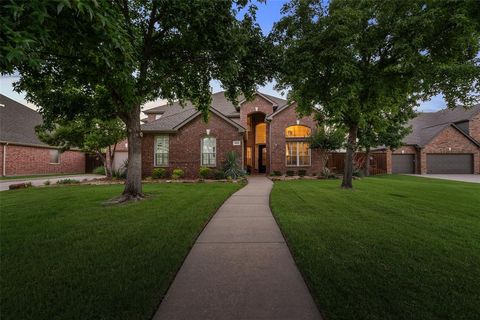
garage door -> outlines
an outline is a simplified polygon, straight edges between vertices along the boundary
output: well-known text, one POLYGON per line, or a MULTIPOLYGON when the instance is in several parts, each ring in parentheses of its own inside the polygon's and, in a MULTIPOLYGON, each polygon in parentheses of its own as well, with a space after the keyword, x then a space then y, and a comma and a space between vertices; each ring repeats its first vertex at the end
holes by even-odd
POLYGON ((473 154, 427 154, 427 173, 434 174, 473 174, 473 154))
POLYGON ((408 173, 410 174, 415 173, 414 167, 415 169, 414 155, 412 154, 395 154, 393 155, 392 156, 392 172, 395 173, 408 173))

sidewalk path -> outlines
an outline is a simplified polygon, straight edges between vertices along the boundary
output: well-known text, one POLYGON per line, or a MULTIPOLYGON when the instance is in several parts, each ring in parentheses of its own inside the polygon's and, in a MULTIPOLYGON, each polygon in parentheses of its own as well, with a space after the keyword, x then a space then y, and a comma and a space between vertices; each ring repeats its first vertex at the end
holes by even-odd
POLYGON ((52 176, 40 177, 27 179, 9 180, 0 180, 0 191, 5 191, 9 189, 9 185, 14 184, 26 183, 31 182, 33 186, 39 186, 44 185, 45 181, 50 180, 51 184, 55 184, 58 180, 69 179, 73 179, 81 181, 85 179, 91 180, 104 177, 103 175, 91 174, 76 174, 78 175, 72 174, 74 175, 52 176))
POLYGON ((269 196, 273 183, 265 177, 250 177, 248 185, 230 197, 218 211, 198 238, 162 302, 153 319, 158 320, 193 319, 267 319, 284 320, 321 319, 319 312, 298 270, 282 235, 271 213, 269 206, 269 196))

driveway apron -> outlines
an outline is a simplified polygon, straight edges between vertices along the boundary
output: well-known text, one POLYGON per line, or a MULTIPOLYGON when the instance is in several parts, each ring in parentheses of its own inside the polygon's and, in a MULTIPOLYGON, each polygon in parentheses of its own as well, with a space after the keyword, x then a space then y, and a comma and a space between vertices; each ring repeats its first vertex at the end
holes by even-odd
POLYGON ((269 197, 273 182, 264 177, 251 177, 247 186, 230 197, 217 212, 201 234, 184 262, 155 315, 153 320, 174 319, 280 319, 321 319, 320 314, 294 261, 269 208, 269 197))

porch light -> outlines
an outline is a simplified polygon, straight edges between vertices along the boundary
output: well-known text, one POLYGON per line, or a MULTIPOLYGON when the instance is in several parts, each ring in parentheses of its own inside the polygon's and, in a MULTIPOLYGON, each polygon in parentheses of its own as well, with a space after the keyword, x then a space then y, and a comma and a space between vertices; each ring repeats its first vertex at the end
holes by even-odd
POLYGON ((258 107, 255 107, 255 111, 258 111, 258 107))
POLYGON ((298 118, 296 121, 297 126, 298 125, 300 124, 300 120, 298 118))
POLYGON ((206 129, 206 134, 209 135, 210 135, 210 129, 206 129))

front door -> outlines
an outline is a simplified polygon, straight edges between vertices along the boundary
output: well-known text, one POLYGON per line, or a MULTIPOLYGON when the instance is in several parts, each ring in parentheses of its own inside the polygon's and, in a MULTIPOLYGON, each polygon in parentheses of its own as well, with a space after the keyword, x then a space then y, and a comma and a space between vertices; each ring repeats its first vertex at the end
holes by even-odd
POLYGON ((266 173, 266 160, 267 156, 266 154, 267 148, 266 150, 266 145, 259 145, 258 148, 258 165, 259 163, 258 169, 259 173, 266 173))

